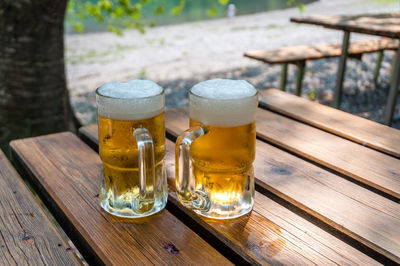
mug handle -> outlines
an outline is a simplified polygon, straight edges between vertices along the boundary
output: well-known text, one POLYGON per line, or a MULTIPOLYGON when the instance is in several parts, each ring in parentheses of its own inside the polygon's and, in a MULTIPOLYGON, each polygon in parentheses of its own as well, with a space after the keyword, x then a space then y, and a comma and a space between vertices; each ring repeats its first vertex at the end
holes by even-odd
POLYGON ((139 183, 139 193, 138 197, 135 197, 134 204, 136 206, 136 210, 140 212, 144 212, 149 210, 153 207, 154 203, 155 195, 155 170, 154 147, 152 138, 149 132, 146 128, 137 128, 132 132, 137 144, 138 150, 138 161, 139 183), (147 189, 151 187, 154 189, 147 189))
POLYGON ((208 197, 205 191, 195 190, 195 181, 192 169, 192 159, 190 155, 190 148, 193 141, 209 132, 208 128, 202 124, 198 124, 183 132, 177 139, 175 147, 175 172, 176 192, 181 202, 186 206, 194 209, 203 210, 207 210, 210 204, 208 197))

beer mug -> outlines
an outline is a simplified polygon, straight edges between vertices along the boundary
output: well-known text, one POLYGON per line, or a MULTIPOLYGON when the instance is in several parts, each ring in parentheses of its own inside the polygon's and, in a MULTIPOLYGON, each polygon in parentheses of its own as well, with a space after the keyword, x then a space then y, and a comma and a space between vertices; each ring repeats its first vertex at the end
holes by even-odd
POLYGON ((98 107, 98 118, 99 152, 103 165, 103 181, 100 188, 99 198, 100 204, 104 210, 114 215, 122 217, 144 217, 160 211, 165 207, 168 194, 165 168, 164 164, 165 146, 164 97, 164 90, 154 82, 146 80, 134 80, 126 82, 108 82, 96 90, 96 100, 98 107))
POLYGON ((252 85, 243 80, 235 80, 215 79, 197 83, 189 92, 190 116, 190 129, 186 130, 177 140, 175 149, 176 163, 176 189, 178 197, 182 204, 192 209, 197 213, 206 217, 218 219, 225 219, 238 217, 251 211, 254 201, 254 179, 253 162, 255 158, 256 128, 255 116, 258 103, 258 92, 252 85))

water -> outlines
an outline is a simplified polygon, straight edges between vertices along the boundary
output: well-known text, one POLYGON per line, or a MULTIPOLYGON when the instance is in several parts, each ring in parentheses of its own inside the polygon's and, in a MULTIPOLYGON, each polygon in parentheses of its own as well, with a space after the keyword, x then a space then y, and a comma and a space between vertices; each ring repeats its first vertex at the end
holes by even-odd
MULTIPOLYGON (((153 13, 159 2, 160 1, 154 1, 142 7, 142 18, 149 22, 154 21, 158 25, 164 25, 211 19, 226 17, 227 13, 227 6, 222 6, 215 0, 195 0, 187 1, 185 7, 179 15, 172 15, 171 12, 173 8, 179 4, 180 0, 171 0, 165 1, 165 10, 162 14, 157 16, 153 13), (214 16, 210 16, 209 11, 211 7, 215 12, 214 16)), ((280 9, 288 8, 286 0, 231 0, 229 3, 235 4, 237 11, 237 16, 280 9)), ((106 31, 106 25, 98 23, 96 19, 90 18, 79 21, 83 24, 86 32, 102 31, 106 31)), ((77 18, 74 18, 69 14, 66 19, 65 28, 67 33, 75 33, 72 27, 72 21, 77 18)), ((315 0, 301 0, 297 2, 305 4, 317 1, 315 0)), ((86 0, 86 2, 96 3, 98 0, 86 0)), ((119 19, 119 23, 121 26, 125 19, 119 19)))

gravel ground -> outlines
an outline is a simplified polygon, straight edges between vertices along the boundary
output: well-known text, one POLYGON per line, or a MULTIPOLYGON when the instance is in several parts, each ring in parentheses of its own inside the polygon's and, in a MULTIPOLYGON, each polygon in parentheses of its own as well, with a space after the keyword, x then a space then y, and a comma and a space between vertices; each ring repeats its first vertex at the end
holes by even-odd
MULTIPOLYGON (((375 65, 376 54, 369 54, 364 56, 362 61, 352 59, 348 60, 343 92, 342 105, 341 109, 347 112, 376 121, 381 122, 383 118, 384 109, 389 89, 389 78, 392 60, 394 53, 389 51, 385 55, 377 84, 373 82, 373 72, 375 65)), ((165 89, 166 95, 166 107, 171 108, 188 105, 188 89, 198 82, 209 79, 216 78, 245 79, 254 85, 258 90, 262 90, 266 88, 279 88, 281 67, 279 65, 271 66, 261 64, 258 66, 231 69, 227 71, 210 73, 203 75, 199 75, 194 78, 166 80, 157 82, 165 89)), ((307 64, 307 68, 303 83, 302 97, 324 104, 329 105, 333 103, 333 94, 335 83, 338 59, 322 59, 307 64)), ((85 124, 96 123, 96 112, 95 95, 93 90, 75 97, 73 102, 73 106, 79 117, 85 124)), ((296 69, 294 66, 289 66, 288 75, 287 91, 293 94, 295 89, 296 69)), ((398 118, 395 122, 394 127, 400 129, 400 121, 398 118)), ((397 107, 395 116, 400 118, 400 108, 397 107)), ((400 98, 397 105, 400 106, 400 98)))
MULTIPOLYGON (((166 89, 166 107, 170 108, 188 105, 187 90, 198 82, 213 78, 245 79, 261 90, 279 86, 281 66, 264 64, 243 57, 243 52, 255 49, 273 49, 287 45, 341 42, 342 32, 314 26, 300 25, 289 23, 289 17, 301 15, 296 8, 237 17, 233 19, 223 19, 182 24, 149 29, 145 36, 133 31, 127 31, 123 37, 118 37, 109 33, 93 33, 81 35, 66 35, 67 75, 72 104, 77 115, 83 124, 96 123, 95 88, 106 82, 114 80, 127 80, 137 78, 147 78, 155 81, 166 89)), ((361 60, 348 59, 343 91, 342 110, 379 122, 383 121, 383 113, 388 93, 391 64, 395 52, 386 51, 377 85, 373 81, 373 72, 377 54, 365 54, 361 60)), ((334 58, 308 62, 303 84, 302 96, 328 105, 332 103, 338 60, 334 58)), ((356 9, 358 13, 369 12, 385 12, 399 10, 396 3, 384 4, 380 1, 366 0, 336 0, 334 1, 321 1, 308 5, 306 14, 341 14, 350 13, 356 9)), ((296 67, 289 65, 287 91, 294 93, 296 67)), ((364 39, 374 37, 364 35, 352 34, 352 40, 364 39)), ((395 117, 400 117, 400 98, 397 105, 395 117)), ((393 126, 400 129, 400 119, 393 126)))

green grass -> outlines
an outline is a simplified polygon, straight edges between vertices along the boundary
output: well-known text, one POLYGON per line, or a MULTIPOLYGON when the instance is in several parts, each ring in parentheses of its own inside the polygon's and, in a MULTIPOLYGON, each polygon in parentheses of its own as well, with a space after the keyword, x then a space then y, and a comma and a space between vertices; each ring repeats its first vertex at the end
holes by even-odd
POLYGON ((311 101, 314 101, 317 97, 317 89, 318 88, 314 87, 308 92, 308 96, 311 101))
POLYGON ((231 28, 231 31, 245 31, 260 30, 264 30, 281 29, 288 28, 294 26, 291 24, 279 25, 273 24, 272 25, 262 26, 254 26, 246 27, 242 26, 236 27, 231 28))
POLYGON ((144 68, 142 69, 141 70, 137 75, 137 78, 141 79, 145 79, 146 77, 146 71, 144 68))
POLYGON ((396 0, 371 0, 371 2, 373 2, 383 4, 388 4, 397 3, 400 1, 396 0))
POLYGON ((176 40, 181 40, 185 39, 185 36, 180 35, 176 35, 172 37, 176 40))
POLYGON ((139 47, 136 45, 122 45, 118 44, 105 51, 96 51, 95 49, 91 49, 81 54, 66 56, 66 62, 71 65, 80 64, 85 64, 104 63, 111 62, 111 61, 122 57, 122 53, 126 51, 137 49, 139 47))

